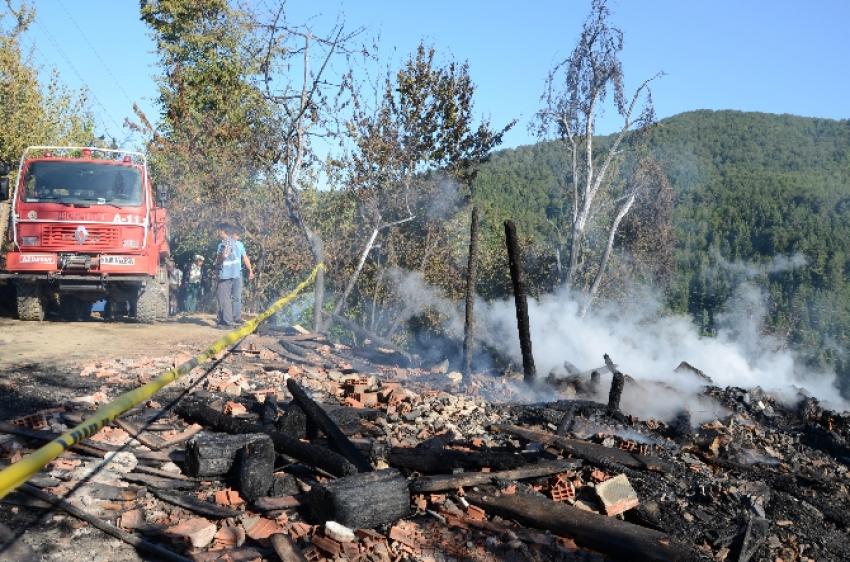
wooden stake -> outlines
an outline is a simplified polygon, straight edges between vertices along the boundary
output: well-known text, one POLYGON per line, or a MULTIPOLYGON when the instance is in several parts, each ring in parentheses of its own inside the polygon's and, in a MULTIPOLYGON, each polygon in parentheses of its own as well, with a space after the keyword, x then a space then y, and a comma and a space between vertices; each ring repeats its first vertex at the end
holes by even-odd
POLYGON ((530 383, 536 378, 536 369, 532 353, 532 344, 530 334, 526 288, 523 274, 521 256, 516 231, 516 227, 513 221, 508 220, 504 223, 511 276, 513 287, 520 344, 522 354, 524 378, 525 382, 530 383))
POLYGON ((478 237, 479 220, 477 207, 473 207, 471 213, 470 236, 468 262, 466 282, 465 309, 465 324, 463 348, 463 371, 464 377, 470 377, 474 340, 474 303, 476 291, 477 269, 478 237))

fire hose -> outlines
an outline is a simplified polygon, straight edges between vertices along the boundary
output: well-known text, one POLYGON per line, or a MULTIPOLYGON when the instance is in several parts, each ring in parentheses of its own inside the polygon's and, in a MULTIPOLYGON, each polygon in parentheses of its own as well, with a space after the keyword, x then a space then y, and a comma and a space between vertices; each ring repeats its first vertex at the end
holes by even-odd
POLYGON ((314 281, 319 271, 325 267, 320 262, 303 281, 292 291, 279 299, 263 312, 251 320, 220 338, 197 356, 167 371, 148 383, 135 389, 125 392, 110 402, 99 407, 93 415, 76 426, 40 448, 0 471, 0 500, 26 482, 46 465, 72 446, 92 436, 105 426, 129 410, 152 397, 164 387, 208 361, 224 349, 254 332, 263 323, 293 300, 308 286, 314 281))

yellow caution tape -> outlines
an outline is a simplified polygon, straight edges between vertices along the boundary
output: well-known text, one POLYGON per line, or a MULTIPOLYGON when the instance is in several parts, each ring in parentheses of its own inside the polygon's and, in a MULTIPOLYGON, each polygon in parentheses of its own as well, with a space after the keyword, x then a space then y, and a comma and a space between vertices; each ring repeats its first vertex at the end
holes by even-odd
POLYGON ((288 304, 314 280, 320 269, 325 267, 320 262, 312 271, 308 277, 291 292, 278 300, 262 313, 219 339, 199 355, 166 372, 150 382, 140 387, 122 394, 109 403, 102 406, 89 418, 78 425, 0 472, 0 500, 28 480, 48 463, 79 442, 90 437, 119 416, 151 397, 164 387, 210 359, 222 350, 254 332, 265 321, 288 304))

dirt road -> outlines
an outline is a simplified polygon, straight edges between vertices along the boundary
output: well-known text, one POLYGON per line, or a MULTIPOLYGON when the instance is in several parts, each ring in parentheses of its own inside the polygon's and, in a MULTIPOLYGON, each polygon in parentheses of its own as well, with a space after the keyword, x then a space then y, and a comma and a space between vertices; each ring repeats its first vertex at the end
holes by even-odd
POLYGON ((39 364, 54 366, 78 366, 84 362, 96 359, 109 359, 119 357, 136 357, 146 355, 166 355, 180 345, 197 345, 206 343, 221 335, 221 331, 212 327, 211 317, 196 316, 150 325, 132 323, 106 322, 95 320, 83 322, 26 322, 0 317, 0 370, 4 371, 39 364))
POLYGON ((94 319, 86 322, 26 322, 0 317, 0 419, 13 418, 95 390, 105 381, 78 376, 83 367, 98 361, 176 356, 199 351, 223 333, 212 326, 212 317, 200 315, 149 325, 130 323, 108 323, 94 319))

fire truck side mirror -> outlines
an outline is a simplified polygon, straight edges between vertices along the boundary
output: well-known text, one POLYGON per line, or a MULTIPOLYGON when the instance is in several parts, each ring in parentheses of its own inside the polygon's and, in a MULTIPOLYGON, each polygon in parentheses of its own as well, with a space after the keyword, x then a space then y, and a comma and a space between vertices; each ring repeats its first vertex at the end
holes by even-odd
POLYGON ((156 186, 156 202, 158 207, 164 207, 168 201, 169 187, 161 184, 156 186))

